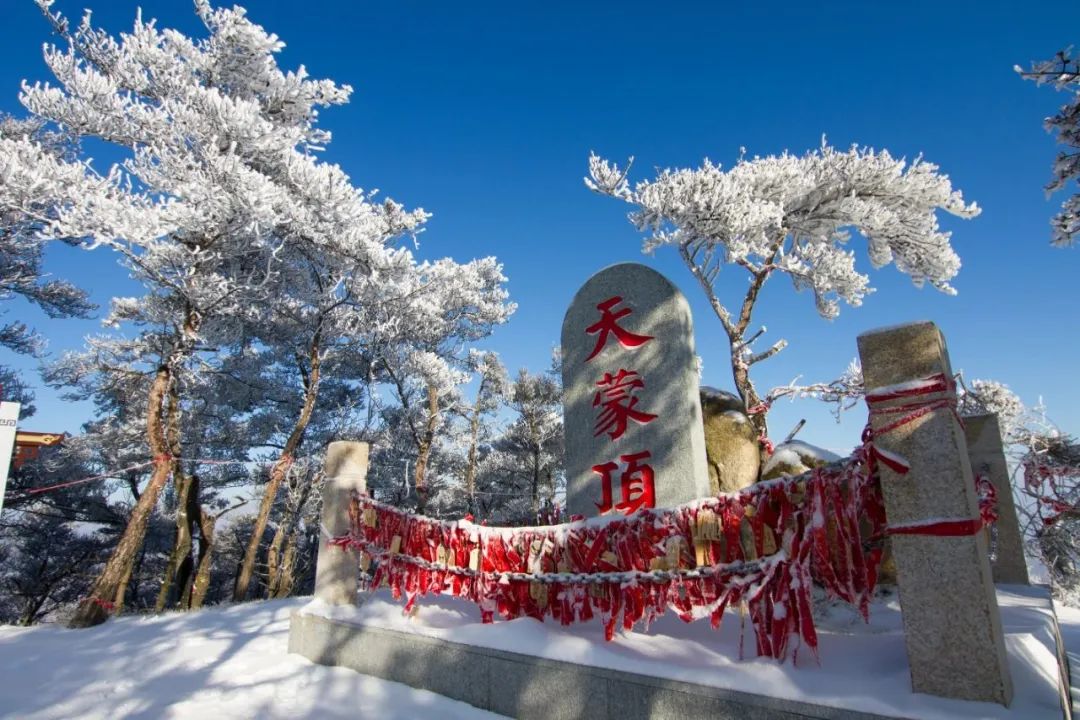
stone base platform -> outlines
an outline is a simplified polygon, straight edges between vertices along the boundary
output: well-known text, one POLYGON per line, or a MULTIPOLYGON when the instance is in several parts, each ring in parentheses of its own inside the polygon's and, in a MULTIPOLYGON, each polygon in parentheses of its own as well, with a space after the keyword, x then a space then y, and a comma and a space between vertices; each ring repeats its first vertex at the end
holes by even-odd
MULTIPOLYGON (((804 652, 797 665, 756 658, 737 660, 739 615, 730 613, 720 631, 712 631, 706 622, 685 625, 672 618, 661 618, 650 632, 621 636, 605 644, 596 623, 564 628, 527 619, 481 626, 473 607, 452 599, 429 598, 416 618, 402 617, 400 607, 380 594, 368 598, 361 607, 329 607, 317 602, 293 613, 288 650, 320 664, 347 667, 359 672, 421 688, 509 717, 554 719, 587 717, 591 720, 649 718, 814 718, 865 720, 888 718, 1069 718, 1069 684, 1052 604, 1041 588, 999 586, 998 593, 1016 693, 1011 707, 946 699, 911 692, 899 614, 894 603, 874 607, 868 627, 838 612, 820 621, 820 663, 804 652)), ((746 654, 753 656, 753 637, 746 627, 746 654)))

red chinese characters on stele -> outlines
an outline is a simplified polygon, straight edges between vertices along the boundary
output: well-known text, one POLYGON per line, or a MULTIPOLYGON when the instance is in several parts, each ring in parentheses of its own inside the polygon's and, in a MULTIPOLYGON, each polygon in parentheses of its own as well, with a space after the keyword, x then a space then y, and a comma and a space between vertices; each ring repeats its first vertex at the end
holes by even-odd
POLYGON ((635 370, 619 369, 614 376, 610 373, 605 373, 603 378, 595 384, 602 389, 594 394, 593 407, 602 407, 594 428, 594 437, 607 432, 612 440, 619 439, 625 432, 629 421, 633 420, 641 424, 649 423, 658 416, 634 409, 638 402, 638 398, 633 396, 635 389, 644 388, 644 381, 635 370))
POLYGON ((614 336, 624 348, 636 348, 653 339, 651 336, 637 335, 626 330, 617 324, 618 320, 629 315, 633 312, 630 308, 624 308, 613 313, 611 309, 623 301, 622 296, 614 296, 595 306, 602 312, 599 320, 584 331, 589 335, 600 335, 591 354, 586 358, 586 362, 590 361, 602 351, 606 345, 610 334, 614 336))
POLYGON ((620 483, 621 499, 619 503, 613 505, 612 474, 619 469, 619 463, 611 462, 593 466, 592 470, 602 477, 602 501, 596 504, 601 514, 606 513, 614 508, 618 512, 628 515, 644 507, 650 508, 655 507, 654 472, 650 465, 638 462, 650 458, 651 454, 648 450, 619 456, 619 460, 627 466, 619 476, 620 483))
MULTIPOLYGON (((628 515, 642 508, 655 508, 654 472, 651 466, 642 462, 652 456, 648 449, 637 452, 618 455, 619 462, 611 461, 593 466, 592 470, 600 476, 602 487, 602 499, 596 505, 602 515, 612 510, 628 515), (614 477, 621 465, 626 466, 618 476, 620 485, 620 501, 615 504, 613 491, 614 477)), ((595 393, 592 405, 599 410, 594 428, 594 438, 606 434, 610 443, 622 437, 631 421, 644 425, 656 419, 657 415, 636 409, 639 400, 633 393, 645 387, 645 379, 636 370, 620 368, 615 372, 606 371, 596 385, 600 389, 595 393)), ((621 348, 632 350, 655 338, 633 333, 618 325, 618 321, 634 312, 629 308, 615 309, 624 299, 620 296, 613 296, 596 305, 601 314, 599 320, 585 329, 586 334, 599 336, 592 352, 585 360, 590 361, 602 352, 608 343, 609 337, 614 336, 621 348)))

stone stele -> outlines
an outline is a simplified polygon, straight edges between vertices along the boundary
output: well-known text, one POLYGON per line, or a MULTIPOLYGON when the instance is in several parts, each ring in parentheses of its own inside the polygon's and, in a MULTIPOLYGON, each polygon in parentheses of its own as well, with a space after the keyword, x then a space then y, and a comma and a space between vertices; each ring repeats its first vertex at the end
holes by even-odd
POLYGON ((641 507, 670 507, 710 494, 690 309, 683 295, 664 276, 641 264, 625 263, 608 267, 591 277, 576 294, 565 316, 562 328, 567 504, 569 513, 589 517, 611 513, 629 513, 641 507))

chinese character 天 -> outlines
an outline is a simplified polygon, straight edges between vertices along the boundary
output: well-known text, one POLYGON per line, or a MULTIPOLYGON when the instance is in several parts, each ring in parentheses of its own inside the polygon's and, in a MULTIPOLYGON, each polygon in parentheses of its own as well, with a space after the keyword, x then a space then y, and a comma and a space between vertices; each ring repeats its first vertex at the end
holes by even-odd
POLYGON ((585 332, 589 335, 599 335, 597 342, 591 354, 586 359, 587 363, 602 351, 607 344, 609 335, 613 335, 624 348, 636 348, 653 339, 653 337, 635 334, 630 332, 619 326, 617 321, 629 315, 633 312, 631 308, 623 308, 613 312, 613 308, 622 302, 623 298, 619 296, 614 296, 596 305, 597 309, 601 311, 601 317, 597 322, 586 328, 585 332))

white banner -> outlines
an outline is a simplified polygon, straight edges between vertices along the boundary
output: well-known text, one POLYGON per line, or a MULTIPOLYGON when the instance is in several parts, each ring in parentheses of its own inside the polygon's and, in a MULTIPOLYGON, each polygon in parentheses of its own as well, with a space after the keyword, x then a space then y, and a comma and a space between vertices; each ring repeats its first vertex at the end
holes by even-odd
POLYGON ((20 404, 13 402, 0 402, 0 512, 2 512, 4 498, 10 465, 15 445, 16 431, 20 408, 20 404))

